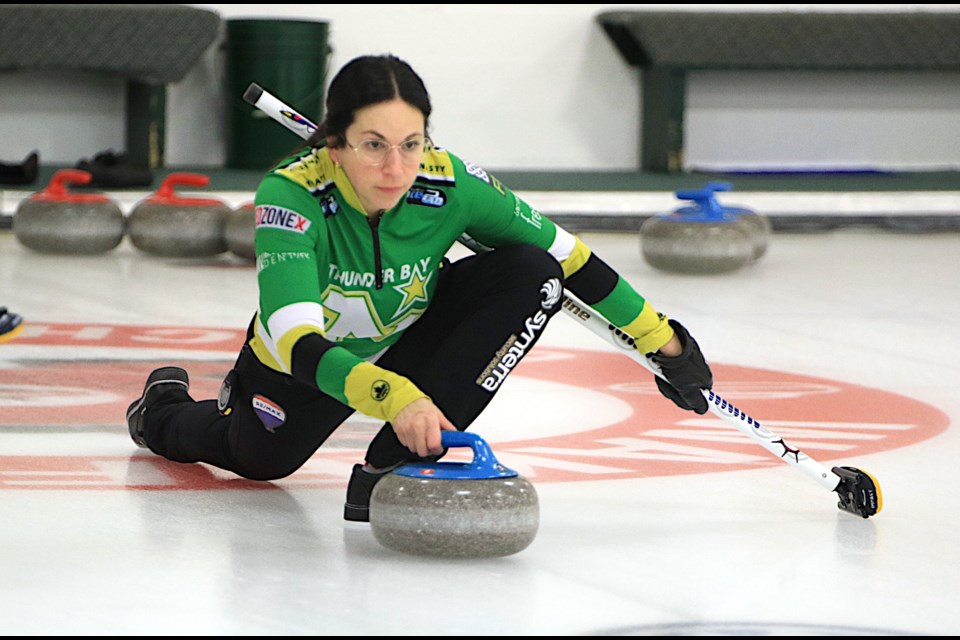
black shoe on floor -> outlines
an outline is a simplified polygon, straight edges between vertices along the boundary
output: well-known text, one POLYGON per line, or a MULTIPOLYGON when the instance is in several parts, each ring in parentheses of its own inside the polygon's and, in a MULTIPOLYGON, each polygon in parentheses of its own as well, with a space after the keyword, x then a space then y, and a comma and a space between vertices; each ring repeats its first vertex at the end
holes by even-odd
POLYGON ((0 184, 5 185, 21 185, 32 184, 37 180, 39 169, 39 156, 37 151, 33 151, 19 164, 9 164, 0 162, 0 184))
POLYGON ((23 327, 22 321, 22 317, 18 314, 11 312, 5 307, 0 306, 0 342, 10 340, 22 331, 23 327))
POLYGON ((95 154, 93 160, 83 159, 76 164, 75 168, 91 173, 91 181, 84 186, 90 187, 117 188, 143 186, 152 186, 154 181, 154 174, 148 167, 135 164, 129 160, 127 155, 109 150, 95 154))
POLYGON ((142 395, 128 407, 126 414, 130 436, 136 445, 142 448, 147 448, 143 433, 144 416, 151 403, 155 402, 158 397, 175 388, 189 389, 189 380, 187 372, 183 369, 178 367, 165 367, 154 370, 147 378, 142 395))
POLYGON ((384 469, 375 470, 368 465, 358 464, 354 465, 347 490, 346 501, 344 507, 344 519, 348 521, 361 522, 369 522, 369 508, 370 500, 374 487, 378 481, 388 473, 405 463, 401 462, 384 469))
POLYGON ((8 308, 0 305, 0 336, 8 334, 12 336, 13 332, 22 327, 22 317, 18 314, 12 312, 7 309, 8 308))

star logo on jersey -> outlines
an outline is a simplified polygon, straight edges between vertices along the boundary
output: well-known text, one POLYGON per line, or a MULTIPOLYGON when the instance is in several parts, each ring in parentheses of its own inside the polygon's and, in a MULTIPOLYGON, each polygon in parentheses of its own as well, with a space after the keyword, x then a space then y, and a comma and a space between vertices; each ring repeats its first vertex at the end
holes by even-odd
POLYGON ((393 317, 398 316, 417 302, 428 302, 429 298, 427 291, 427 286, 433 274, 431 273, 424 277, 421 272, 419 266, 414 266, 411 273, 410 278, 406 281, 393 287, 396 291, 403 295, 403 299, 393 317))

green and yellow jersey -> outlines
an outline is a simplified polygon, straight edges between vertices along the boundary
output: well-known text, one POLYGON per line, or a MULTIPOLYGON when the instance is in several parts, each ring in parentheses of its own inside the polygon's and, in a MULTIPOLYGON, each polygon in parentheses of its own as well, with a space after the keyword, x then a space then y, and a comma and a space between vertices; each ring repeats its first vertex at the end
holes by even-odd
POLYGON ((409 380, 375 365, 377 357, 426 311, 435 292, 443 258, 464 233, 489 248, 529 243, 549 251, 562 265, 568 289, 634 338, 643 353, 655 351, 674 335, 669 325, 631 286, 591 252, 584 243, 548 219, 487 172, 436 146, 427 149, 414 185, 395 207, 375 217, 366 214, 344 171, 330 159, 327 149, 306 149, 280 164, 262 180, 255 198, 256 222, 255 243, 260 302, 250 346, 263 364, 315 386, 362 413, 389 421, 412 400, 426 395, 409 380))

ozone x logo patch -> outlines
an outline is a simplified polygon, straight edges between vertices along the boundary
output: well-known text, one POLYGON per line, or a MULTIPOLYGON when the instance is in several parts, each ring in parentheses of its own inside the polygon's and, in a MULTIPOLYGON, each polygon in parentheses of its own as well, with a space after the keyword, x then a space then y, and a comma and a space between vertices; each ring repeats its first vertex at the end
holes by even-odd
POLYGON ((280 207, 271 205, 259 205, 255 207, 256 221, 257 228, 274 228, 292 231, 303 234, 309 229, 311 223, 307 218, 294 211, 280 207))

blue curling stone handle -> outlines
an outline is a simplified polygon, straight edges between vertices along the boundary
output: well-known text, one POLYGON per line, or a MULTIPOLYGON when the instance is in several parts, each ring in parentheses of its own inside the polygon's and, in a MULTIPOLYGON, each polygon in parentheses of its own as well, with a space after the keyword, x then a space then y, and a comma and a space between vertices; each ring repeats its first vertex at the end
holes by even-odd
POLYGON ((477 434, 457 431, 442 431, 441 436, 444 448, 471 447, 474 457, 471 462, 448 462, 416 463, 406 464, 394 470, 394 474, 406 477, 417 478, 455 479, 463 480, 507 478, 519 476, 517 472, 504 466, 498 462, 486 441, 477 434))
POLYGON ((688 223, 692 222, 713 223, 735 222, 739 216, 745 213, 752 213, 749 209, 734 207, 725 207, 718 202, 715 196, 715 192, 732 190, 732 185, 727 182, 710 182, 704 188, 697 190, 681 190, 674 192, 677 199, 693 201, 694 206, 679 207, 670 214, 661 216, 662 220, 688 223))

